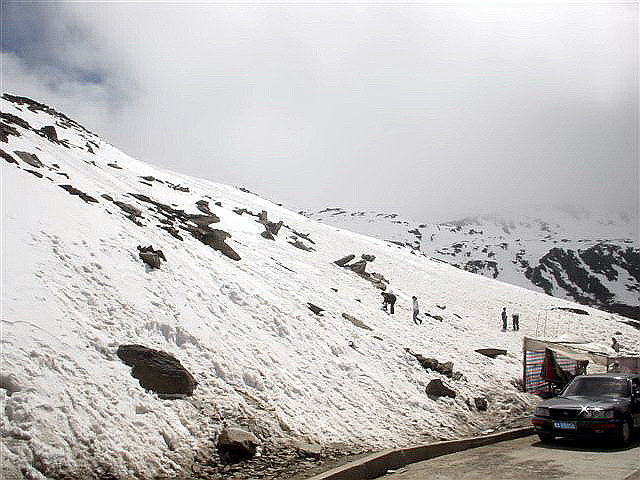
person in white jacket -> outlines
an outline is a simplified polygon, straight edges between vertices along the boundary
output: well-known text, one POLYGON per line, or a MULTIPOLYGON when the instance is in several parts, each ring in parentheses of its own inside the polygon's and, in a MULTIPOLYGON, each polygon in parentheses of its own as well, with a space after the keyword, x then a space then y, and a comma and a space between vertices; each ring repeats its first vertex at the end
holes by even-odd
POLYGON ((422 319, 418 318, 419 311, 419 307, 418 300, 416 296, 412 296, 413 304, 413 320, 416 325, 422 323, 422 319))

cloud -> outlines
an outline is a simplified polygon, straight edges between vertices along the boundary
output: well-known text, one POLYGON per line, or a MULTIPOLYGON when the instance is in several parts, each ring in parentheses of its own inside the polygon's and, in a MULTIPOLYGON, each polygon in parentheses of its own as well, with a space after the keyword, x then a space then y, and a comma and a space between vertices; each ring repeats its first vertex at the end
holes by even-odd
POLYGON ((339 206, 393 210, 425 220, 478 213, 517 203, 570 201, 638 204, 638 86, 637 5, 590 6, 556 6, 312 5, 124 4, 63 4, 53 7, 35 5, 10 11, 3 44, 3 84, 62 109, 138 159, 228 184, 245 185, 276 201, 303 207, 339 206))

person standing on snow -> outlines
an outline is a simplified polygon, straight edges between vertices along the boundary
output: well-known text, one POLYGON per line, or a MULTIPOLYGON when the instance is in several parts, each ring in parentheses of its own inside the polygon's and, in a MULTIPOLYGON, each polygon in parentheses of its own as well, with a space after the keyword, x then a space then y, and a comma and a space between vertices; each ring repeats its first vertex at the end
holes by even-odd
POLYGON ((383 291, 381 294, 383 298, 382 305, 382 307, 381 307, 383 311, 387 312, 387 305, 389 304, 388 293, 383 291))
POLYGON ((502 325, 502 330, 505 331, 507 330, 507 322, 508 318, 506 310, 506 306, 505 308, 504 306, 501 315, 502 321, 503 327, 502 325))
POLYGON ((390 314, 394 314, 394 306, 397 299, 395 295, 392 291, 393 290, 389 290, 386 297, 390 308, 390 314))
POLYGON ((418 301, 416 296, 412 296, 413 304, 413 320, 416 325, 422 323, 422 319, 418 319, 419 310, 419 306, 418 301))
POLYGON ((512 320, 513 330, 515 331, 519 331, 519 314, 517 313, 513 313, 512 316, 512 320))

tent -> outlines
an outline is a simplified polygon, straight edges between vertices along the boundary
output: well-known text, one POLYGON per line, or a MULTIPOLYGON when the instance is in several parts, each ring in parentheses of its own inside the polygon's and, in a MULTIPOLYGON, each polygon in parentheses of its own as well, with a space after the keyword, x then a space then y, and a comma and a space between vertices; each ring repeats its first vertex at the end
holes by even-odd
POLYGON ((542 394, 564 386, 573 376, 586 372, 586 365, 600 365, 602 370, 607 369, 609 360, 608 352, 603 350, 600 346, 592 344, 581 338, 562 337, 552 340, 523 337, 523 388, 527 393, 542 394))

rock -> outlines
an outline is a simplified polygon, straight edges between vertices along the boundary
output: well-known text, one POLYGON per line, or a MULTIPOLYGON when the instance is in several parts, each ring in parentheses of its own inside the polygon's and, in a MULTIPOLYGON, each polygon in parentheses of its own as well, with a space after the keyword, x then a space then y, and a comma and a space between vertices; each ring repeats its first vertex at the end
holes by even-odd
POLYGON ((203 213, 207 215, 212 215, 212 213, 209 208, 209 204, 208 201, 204 200, 200 200, 196 202, 196 207, 203 213))
POLYGON ((0 156, 6 161, 10 163, 18 164, 18 161, 15 159, 10 155, 4 151, 5 150, 0 149, 0 156))
POLYGON ((464 375, 460 372, 453 372, 453 374, 451 376, 452 380, 457 381, 462 380, 464 379, 464 375))
POLYGON ((368 254, 362 254, 361 257, 364 260, 368 262, 372 262, 375 261, 376 257, 374 255, 368 254))
POLYGON ((589 315, 589 313, 585 310, 577 308, 569 307, 555 307, 554 309, 558 310, 565 311, 581 315, 589 315))
POLYGON ((275 240, 275 237, 270 233, 268 229, 265 229, 265 231, 261 232, 261 236, 266 239, 271 240, 275 240))
POLYGON ((84 201, 88 203, 99 203, 97 199, 79 190, 71 185, 58 185, 72 195, 78 196, 84 201))
POLYGON ((345 267, 344 266, 355 258, 355 254, 351 254, 334 261, 333 263, 341 267, 345 267))
POLYGON ((453 362, 449 361, 449 362, 442 363, 438 365, 437 371, 441 373, 446 376, 451 377, 453 374, 453 362))
POLYGON ((26 163, 36 168, 42 168, 43 164, 36 155, 31 153, 20 151, 13 151, 17 156, 26 163))
POLYGON ((54 126, 50 125, 46 125, 48 126, 43 126, 38 132, 44 136, 50 141, 55 143, 59 143, 57 133, 54 126))
POLYGON ((307 306, 314 314, 319 315, 324 311, 324 309, 313 304, 309 302, 307 302, 307 306))
POLYGON ((444 310, 446 309, 446 305, 442 305, 436 304, 436 308, 437 307, 440 309, 444 310))
POLYGON ((367 261, 365 260, 360 260, 352 264, 345 267, 350 269, 354 272, 358 274, 362 274, 366 273, 366 267, 367 261))
POLYGON ((92 154, 96 154, 95 153, 90 143, 89 145, 89 142, 86 142, 86 147, 88 152, 92 154))
POLYGON ((428 312, 424 312, 424 315, 439 321, 441 322, 443 321, 443 317, 439 315, 434 315, 428 312))
POLYGON ((122 169, 122 167, 121 167, 115 163, 108 163, 107 166, 108 166, 115 169, 122 169))
POLYGON ((170 395, 179 394, 191 395, 198 383, 173 355, 162 351, 156 350, 140 345, 120 345, 117 351, 118 357, 126 364, 132 367, 131 375, 139 381, 142 387, 160 394, 166 394, 170 395))
POLYGON ((134 217, 139 217, 143 216, 141 210, 134 206, 130 204, 124 202, 118 201, 113 201, 113 203, 126 213, 134 217))
POLYGON ((161 250, 154 250, 152 246, 143 247, 139 245, 137 248, 139 252, 139 256, 143 261, 146 264, 153 268, 159 269, 161 265, 160 259, 166 261, 166 258, 161 250))
POLYGON ((201 241, 235 261, 239 261, 241 258, 237 252, 224 241, 231 236, 229 233, 222 230, 215 229, 211 229, 202 236, 201 241))
POLYGON ((350 322, 357 327, 367 330, 372 331, 373 329, 366 325, 366 324, 355 317, 346 313, 342 313, 342 317, 350 322))
POLYGON ((217 446, 218 451, 222 454, 236 458, 249 458, 255 455, 257 447, 259 442, 256 436, 249 432, 238 428, 225 428, 218 437, 217 446))
POLYGON ((481 349, 477 349, 474 351, 490 358, 495 358, 500 355, 505 355, 507 354, 507 350, 503 349, 493 348, 485 348, 481 349))
POLYGON ((317 459, 321 457, 321 446, 314 443, 296 442, 294 446, 298 454, 303 457, 309 457, 317 459))
POLYGON ((378 340, 380 341, 384 341, 384 339, 382 337, 374 335, 373 338, 378 340))
POLYGON ((474 400, 475 405, 478 411, 486 411, 488 407, 488 403, 486 399, 483 397, 475 397, 474 400))
POLYGON ((306 246, 305 244, 296 239, 295 242, 287 242, 290 244, 299 249, 309 252, 313 251, 315 250, 311 247, 306 246))
POLYGON ((452 398, 456 398, 456 392, 448 387, 439 379, 435 379, 430 381, 425 390, 427 394, 432 397, 438 397, 447 396, 452 398))

